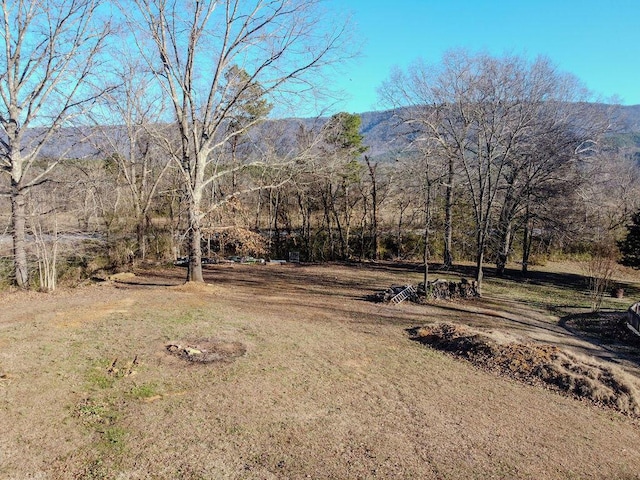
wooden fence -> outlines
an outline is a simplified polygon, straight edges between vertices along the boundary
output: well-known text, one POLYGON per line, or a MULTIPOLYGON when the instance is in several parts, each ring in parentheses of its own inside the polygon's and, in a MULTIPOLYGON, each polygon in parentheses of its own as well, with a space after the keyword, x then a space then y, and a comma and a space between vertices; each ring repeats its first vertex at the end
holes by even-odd
POLYGON ((627 314, 627 325, 636 335, 640 335, 640 302, 634 304, 628 309, 627 314))

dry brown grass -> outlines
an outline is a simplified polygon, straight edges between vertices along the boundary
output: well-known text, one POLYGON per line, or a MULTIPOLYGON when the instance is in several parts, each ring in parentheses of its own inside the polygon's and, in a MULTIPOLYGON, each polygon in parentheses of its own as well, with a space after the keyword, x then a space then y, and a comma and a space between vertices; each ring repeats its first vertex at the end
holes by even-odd
MULTIPOLYGON (((518 327, 517 336, 537 332, 548 315, 528 309, 482 300, 474 304, 406 305, 395 307, 364 302, 364 295, 420 274, 390 267, 286 266, 218 266, 207 270, 205 279, 216 287, 182 287, 182 269, 138 273, 134 279, 48 294, 14 292, 0 294, 0 429, 0 478, 214 479, 473 478, 634 478, 640 470, 639 424, 632 418, 539 388, 492 374, 411 341, 405 330, 433 318, 489 324, 510 334, 509 326, 523 327, 510 318, 528 322, 526 332, 518 327), (220 339, 245 345, 246 353, 227 363, 193 363, 167 353, 167 343, 189 344, 204 339, 220 339)), ((547 333, 561 343, 566 340, 548 325, 547 333)))

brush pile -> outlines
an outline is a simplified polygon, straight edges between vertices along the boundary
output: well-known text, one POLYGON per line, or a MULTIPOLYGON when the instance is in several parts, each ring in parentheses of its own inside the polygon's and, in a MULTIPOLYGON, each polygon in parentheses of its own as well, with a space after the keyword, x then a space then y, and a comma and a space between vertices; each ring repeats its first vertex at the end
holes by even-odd
POLYGON ((425 296, 426 299, 433 299, 448 300, 462 298, 470 298, 479 297, 478 286, 477 282, 475 280, 471 281, 464 279, 458 282, 438 279, 432 282, 427 282, 426 289, 423 282, 418 285, 418 292, 425 296))
POLYGON ((621 371, 602 364, 589 358, 581 358, 551 345, 541 344, 528 344, 511 341, 505 341, 489 334, 479 332, 467 327, 446 323, 442 323, 411 329, 412 339, 436 349, 441 350, 468 361, 478 367, 531 384, 544 386, 581 399, 586 399, 596 404, 612 408, 632 417, 640 417, 640 382, 635 378, 621 371))
MULTIPOLYGON (((370 300, 377 303, 389 303, 394 298, 402 292, 408 290, 406 289, 412 285, 406 284, 408 285, 393 285, 381 292, 374 293, 374 294, 369 296, 370 300)), ((412 302, 419 303, 419 297, 417 293, 415 287, 408 297, 407 300, 412 302)))
MULTIPOLYGON (((427 282, 426 289, 423 282, 414 286, 414 290, 405 300, 417 303, 421 303, 431 300, 448 300, 479 297, 477 282, 464 279, 458 282, 437 279, 431 282, 427 282)), ((371 301, 379 303, 389 303, 399 294, 407 289, 411 285, 407 284, 405 285, 393 285, 382 292, 378 292, 368 297, 371 301)))

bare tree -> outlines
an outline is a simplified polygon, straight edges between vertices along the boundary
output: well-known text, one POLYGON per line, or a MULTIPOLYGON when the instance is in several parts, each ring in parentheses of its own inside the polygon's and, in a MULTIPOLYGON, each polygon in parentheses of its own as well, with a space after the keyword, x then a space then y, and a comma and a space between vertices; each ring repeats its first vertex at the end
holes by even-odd
MULTIPOLYGON (((440 151, 436 158, 444 163, 447 175, 439 180, 445 191, 445 205, 443 266, 450 267, 453 263, 453 209, 455 201, 454 191, 459 175, 461 158, 460 151, 464 149, 467 133, 466 117, 462 106, 466 87, 465 80, 465 67, 462 63, 464 56, 459 53, 450 53, 444 56, 441 64, 429 65, 417 60, 406 72, 397 69, 392 72, 389 80, 383 83, 378 91, 381 104, 392 107, 399 122, 398 135, 405 138, 413 148, 425 151, 433 151, 433 146, 425 147, 424 143, 430 143, 435 139, 440 151)), ((433 168, 434 159, 430 159, 428 165, 433 168)))
MULTIPOLYGON (((136 0, 133 12, 128 1, 122 4, 141 52, 171 103, 178 142, 177 148, 168 140, 166 146, 182 170, 185 182, 185 196, 189 211, 189 263, 187 280, 202 281, 201 241, 202 202, 206 187, 220 178, 247 169, 250 163, 254 169, 265 165, 265 158, 259 158, 233 166, 222 161, 223 148, 231 140, 244 134, 263 118, 256 116, 237 123, 238 113, 247 103, 267 98, 274 102, 278 96, 299 95, 318 81, 317 75, 329 64, 335 61, 342 48, 343 28, 322 27, 318 0, 228 0, 187 2, 164 0, 136 0)), ((221 201, 237 197, 242 191, 229 191, 221 201)))
POLYGON ((0 24, 0 171, 10 176, 10 185, 11 213, 15 283, 25 289, 29 284, 26 242, 26 223, 25 196, 29 189, 46 180, 47 176, 61 159, 57 158, 36 166, 43 148, 64 127, 72 125, 96 99, 102 92, 94 87, 99 84, 96 75, 101 60, 100 55, 110 29, 109 22, 97 22, 99 1, 95 0, 5 0, 0 3, 1 12, 0 24))
POLYGON ((379 222, 379 213, 378 211, 380 206, 379 201, 379 183, 377 173, 378 167, 378 163, 373 163, 367 155, 365 155, 364 159, 368 169, 371 187, 370 189, 371 207, 371 223, 372 245, 372 255, 374 260, 379 260, 380 256, 379 222))
POLYGON ((504 268, 512 241, 514 219, 525 207, 525 200, 542 193, 560 173, 560 165, 567 164, 595 132, 587 122, 572 122, 566 102, 588 99, 588 94, 572 76, 559 73, 544 57, 531 62, 519 56, 494 57, 484 54, 472 55, 463 51, 448 52, 439 64, 431 66, 418 62, 405 73, 396 71, 380 91, 384 99, 406 107, 397 111, 416 143, 431 142, 436 149, 433 153, 447 162, 449 175, 446 180, 445 263, 451 258, 446 245, 450 243, 451 199, 455 171, 459 170, 474 215, 476 243, 476 279, 480 286, 482 282, 484 258, 491 236, 497 231, 500 238, 498 266, 504 268))
POLYGON ((113 163, 126 188, 133 212, 137 244, 136 257, 144 259, 147 251, 147 234, 151 223, 150 214, 160 186, 168 169, 172 165, 158 139, 166 134, 168 127, 160 122, 165 106, 160 92, 153 90, 153 76, 139 59, 133 58, 124 50, 117 54, 119 60, 112 71, 112 75, 116 80, 117 86, 101 99, 103 107, 94 119, 98 126, 92 141, 108 161, 113 163))

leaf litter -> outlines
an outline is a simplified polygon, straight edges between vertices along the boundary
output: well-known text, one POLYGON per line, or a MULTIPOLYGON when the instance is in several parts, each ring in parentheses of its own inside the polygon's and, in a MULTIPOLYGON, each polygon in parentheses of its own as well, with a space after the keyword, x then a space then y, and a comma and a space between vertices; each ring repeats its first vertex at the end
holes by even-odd
POLYGON ((437 323, 408 330, 412 339, 421 343, 468 361, 477 367, 530 384, 543 386, 580 399, 584 399, 601 406, 611 408, 631 417, 640 418, 640 381, 619 369, 602 364, 593 359, 573 354, 550 344, 522 343, 506 337, 498 332, 480 332, 469 327, 450 323, 437 323))

